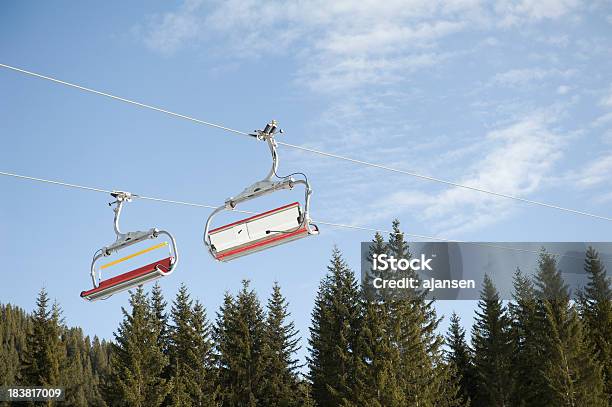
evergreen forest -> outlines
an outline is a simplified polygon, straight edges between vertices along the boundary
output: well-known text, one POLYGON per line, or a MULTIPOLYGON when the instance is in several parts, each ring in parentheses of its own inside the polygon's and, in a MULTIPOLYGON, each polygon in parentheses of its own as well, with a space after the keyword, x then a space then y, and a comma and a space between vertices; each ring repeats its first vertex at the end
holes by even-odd
MULTIPOLYGON (((309 332, 297 332, 281 287, 275 283, 268 298, 260 298, 246 280, 234 293, 226 292, 219 310, 206 310, 187 286, 182 286, 174 298, 165 298, 159 285, 131 290, 127 307, 112 339, 89 338, 80 328, 65 325, 61 304, 54 302, 43 288, 38 294, 35 308, 31 314, 12 304, 0 304, 0 386, 64 386, 66 401, 54 403, 71 406, 263 406, 312 406, 433 407, 472 406, 482 407, 539 406, 587 407, 608 406, 612 401, 612 284, 598 253, 590 247, 584 255, 584 268, 589 283, 572 297, 559 269, 556 257, 542 250, 536 271, 507 270, 514 275, 513 299, 502 301, 492 278, 486 275, 471 330, 467 333, 457 314, 438 316, 434 302, 415 289, 405 296, 390 290, 371 291, 363 288, 356 273, 350 269, 338 247, 333 249, 326 273, 317 289, 309 332), (440 333, 441 318, 450 318, 449 331, 440 333), (306 361, 296 357, 302 343, 306 346, 306 361)), ((388 238, 376 233, 371 244, 372 255, 384 253, 409 259, 409 246, 396 220, 388 238)), ((51 401, 35 405, 55 405, 51 401)))

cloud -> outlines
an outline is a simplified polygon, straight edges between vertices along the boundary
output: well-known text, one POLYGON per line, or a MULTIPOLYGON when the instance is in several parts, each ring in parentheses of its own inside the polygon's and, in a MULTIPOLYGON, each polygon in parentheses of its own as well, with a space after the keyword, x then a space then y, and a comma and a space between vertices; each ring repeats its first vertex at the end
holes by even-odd
MULTIPOLYGON (((305 128, 310 145, 319 149, 409 169, 416 146, 426 151, 427 159, 417 171, 454 179, 461 183, 507 194, 526 197, 541 190, 552 177, 553 170, 562 156, 567 141, 555 128, 554 114, 539 112, 537 98, 524 100, 499 88, 526 86, 553 79, 550 96, 579 93, 580 85, 574 78, 582 72, 564 68, 557 59, 541 67, 521 67, 492 74, 491 81, 476 84, 493 92, 480 100, 486 113, 485 123, 473 124, 473 95, 465 95, 463 80, 471 81, 470 68, 476 76, 498 66, 492 61, 506 51, 521 53, 513 59, 527 63, 542 55, 540 48, 553 49, 574 47, 576 39, 547 30, 545 37, 528 25, 542 21, 569 18, 579 14, 582 3, 576 0, 494 0, 388 0, 338 1, 310 0, 295 2, 263 0, 211 0, 204 6, 199 2, 186 3, 175 11, 152 18, 144 31, 147 46, 167 55, 187 45, 201 43, 223 50, 223 58, 238 59, 281 55, 288 61, 296 84, 326 97, 321 99, 322 114, 313 130, 305 128), (533 34, 539 48, 525 49, 520 45, 507 46, 518 25, 524 28, 525 38, 533 34), (461 60, 460 72, 448 71, 457 67, 447 62, 485 47, 485 59, 461 60), (460 128, 487 135, 480 137, 462 135, 460 128), (332 130, 335 137, 316 136, 332 130), (445 117, 454 117, 456 123, 445 123, 445 117)), ((330 202, 323 212, 349 223, 361 224, 364 208, 369 206, 367 223, 401 213, 416 214, 437 232, 455 233, 487 226, 510 216, 517 207, 510 202, 477 192, 419 183, 405 176, 399 187, 403 190, 385 196, 386 185, 396 187, 396 180, 357 166, 347 177, 336 172, 338 161, 308 160, 309 175, 324 174, 332 187, 317 191, 319 209, 330 202), (382 204, 355 203, 355 197, 366 197, 372 190, 383 195, 382 204)))
POLYGON ((557 94, 562 95, 564 95, 568 93, 571 89, 569 86, 565 85, 561 85, 557 87, 557 94))
POLYGON ((202 31, 201 19, 198 17, 198 13, 202 8, 204 2, 201 0, 186 0, 179 8, 176 12, 169 12, 162 15, 157 15, 150 18, 148 29, 143 38, 143 40, 147 47, 164 55, 169 55, 175 52, 179 49, 187 42, 198 38, 202 31))
POLYGON ((571 42, 569 36, 564 34, 565 35, 552 35, 538 38, 538 41, 542 42, 548 45, 563 48, 565 48, 569 46, 571 42))
POLYGON ((612 85, 609 89, 607 94, 602 98, 600 102, 601 106, 612 109, 612 85))
MULTIPOLYGON (((612 172, 612 151, 608 151, 601 154, 597 157, 589 157, 589 163, 584 167, 569 173, 567 180, 579 188, 586 189, 605 186, 610 187, 612 179, 610 175, 612 172)), ((592 127, 596 128, 604 126, 612 122, 612 110, 599 117, 593 122, 592 127)), ((604 145, 608 145, 612 144, 612 130, 608 129, 603 131, 600 137, 601 141, 604 145)), ((594 197, 596 203, 603 204, 609 202, 612 197, 612 192, 603 191, 604 195, 594 197)), ((612 90, 609 94, 600 101, 601 106, 612 108, 612 90)))
MULTIPOLYGON (((457 178, 457 183, 514 196, 526 197, 540 189, 563 154, 564 141, 562 137, 551 130, 552 119, 546 114, 539 113, 523 119, 509 126, 489 132, 479 144, 481 148, 480 158, 475 160, 463 175, 457 178)), ((444 231, 446 236, 482 227, 500 221, 511 213, 514 207, 508 200, 481 193, 460 188, 451 188, 435 193, 397 191, 381 199, 382 204, 377 204, 377 211, 383 216, 401 211, 418 212, 420 217, 437 232, 444 231)))
POLYGON ((558 77, 567 78, 573 75, 575 71, 570 69, 566 70, 533 68, 527 68, 525 69, 514 69, 497 74, 493 77, 492 82, 499 85, 517 87, 525 85, 535 81, 542 81, 545 79, 552 77, 558 77))
POLYGON ((605 108, 605 112, 595 119, 592 124, 592 128, 602 127, 607 125, 612 122, 612 86, 610 86, 607 91, 606 94, 601 97, 599 101, 599 105, 604 108, 605 108))
POLYGON ((519 1, 511 0, 501 0, 496 2, 495 7, 501 18, 500 24, 503 26, 511 26, 521 24, 526 21, 535 22, 546 19, 556 19, 567 15, 578 8, 582 3, 578 0, 523 0, 519 1))
POLYGON ((600 127, 612 122, 612 112, 608 112, 596 118, 593 122, 592 126, 595 127, 600 127))
POLYGON ((166 55, 174 53, 186 44, 204 42, 223 48, 224 55, 241 58, 283 53, 296 60, 300 68, 296 74, 296 81, 312 89, 324 92, 341 88, 352 89, 358 86, 395 83, 420 70, 430 68, 442 59, 450 57, 451 52, 441 49, 440 41, 470 31, 564 17, 581 4, 575 0, 505 1, 488 2, 483 0, 390 0, 386 1, 368 0, 357 2, 349 0, 311 0, 296 2, 286 2, 275 0, 219 0, 206 3, 206 8, 201 0, 188 0, 176 10, 151 18, 145 30, 141 30, 145 44, 151 49, 166 55))
POLYGON ((338 55, 391 54, 395 54, 403 48, 409 48, 424 47, 438 39, 459 31, 463 29, 465 25, 461 22, 440 20, 440 21, 418 23, 413 26, 391 25, 382 24, 361 32, 348 33, 332 32, 324 41, 316 46, 323 51, 338 55))
POLYGON ((596 195, 595 197, 595 201, 600 204, 606 204, 612 201, 612 192, 608 192, 601 195, 596 195))
POLYGON ((427 67, 434 66, 447 58, 449 54, 424 53, 399 57, 364 57, 330 58, 320 65, 316 64, 309 65, 297 72, 297 80, 303 83, 313 90, 326 93, 355 88, 364 84, 375 85, 387 85, 401 81, 406 75, 427 67))
POLYGON ((575 174, 570 177, 575 181, 576 185, 582 188, 589 188, 602 185, 602 184, 611 182, 610 175, 612 172, 612 152, 609 152, 597 158, 575 174))

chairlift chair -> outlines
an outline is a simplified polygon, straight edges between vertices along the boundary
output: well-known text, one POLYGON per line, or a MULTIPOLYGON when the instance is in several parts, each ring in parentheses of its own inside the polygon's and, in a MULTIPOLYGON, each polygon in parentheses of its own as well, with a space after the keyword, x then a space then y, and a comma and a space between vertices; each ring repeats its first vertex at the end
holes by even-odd
POLYGON ((108 205, 116 205, 114 209, 114 229, 116 236, 115 242, 97 251, 94 255, 91 265, 91 277, 93 285, 92 289, 80 293, 81 297, 89 301, 94 301, 100 299, 106 299, 114 294, 143 284, 171 274, 176 267, 178 260, 178 254, 175 239, 169 232, 155 228, 144 231, 121 233, 119 226, 119 221, 123 204, 131 201, 133 195, 127 192, 115 191, 110 194, 117 200, 108 205), (169 255, 159 260, 111 278, 102 279, 102 272, 110 267, 161 248, 168 248, 169 255), (156 239, 163 235, 167 240, 105 264, 98 266, 100 260, 135 244, 151 239, 156 239))
POLYGON ((272 168, 264 179, 255 183, 248 187, 238 195, 227 199, 223 205, 218 207, 211 213, 206 222, 204 236, 204 244, 214 259, 220 261, 227 261, 299 239, 311 235, 319 234, 319 228, 311 222, 309 211, 312 190, 306 176, 301 173, 296 173, 283 177, 277 176, 278 161, 277 144, 274 138, 277 131, 277 123, 273 120, 262 130, 256 131, 252 136, 267 142, 272 156, 272 168), (285 189, 292 189, 297 184, 305 186, 305 195, 303 209, 299 202, 291 203, 214 229, 210 229, 213 218, 220 212, 233 210, 240 203, 285 189), (293 175, 301 174, 304 179, 294 179, 293 175))

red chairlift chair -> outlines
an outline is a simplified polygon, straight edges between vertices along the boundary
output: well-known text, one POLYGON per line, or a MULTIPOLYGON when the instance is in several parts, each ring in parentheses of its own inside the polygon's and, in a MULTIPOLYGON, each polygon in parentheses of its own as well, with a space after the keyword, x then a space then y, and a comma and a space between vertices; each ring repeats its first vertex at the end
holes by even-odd
POLYGON ((89 301, 94 301, 100 299, 105 299, 116 293, 129 289, 171 274, 176 267, 178 260, 178 254, 175 239, 168 231, 152 228, 147 231, 141 231, 122 233, 119 228, 119 219, 124 202, 131 201, 132 196, 129 192, 115 191, 111 195, 117 200, 109 205, 115 204, 114 229, 117 237, 115 242, 97 251, 94 255, 91 265, 91 276, 94 288, 80 293, 81 297, 89 301), (169 246, 169 255, 159 260, 136 269, 107 279, 102 279, 102 271, 115 265, 149 252, 169 246), (168 238, 169 243, 165 241, 118 259, 97 267, 97 262, 101 259, 132 245, 151 239, 155 239, 163 235, 168 238))

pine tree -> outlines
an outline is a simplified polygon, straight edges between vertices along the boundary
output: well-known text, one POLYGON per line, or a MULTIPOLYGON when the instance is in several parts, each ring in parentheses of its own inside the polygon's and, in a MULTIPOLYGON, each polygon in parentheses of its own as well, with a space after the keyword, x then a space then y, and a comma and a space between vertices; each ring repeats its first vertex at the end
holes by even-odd
MULTIPOLYGON (((407 405, 432 406, 454 406, 460 404, 459 386, 456 382, 451 367, 444 361, 443 338, 437 331, 440 320, 436 314, 433 301, 426 299, 426 292, 418 289, 373 289, 369 287, 364 290, 361 306, 361 329, 359 333, 355 362, 356 377, 353 393, 355 402, 360 405, 402 406, 407 405)), ((387 242, 377 233, 371 243, 368 258, 371 262, 374 255, 384 253, 399 259, 403 258, 410 260, 411 254, 398 220, 393 220, 392 231, 387 242)), ((409 269, 404 271, 399 270, 373 271, 372 276, 384 279, 419 278, 414 270, 409 269)))
MULTIPOLYGON (((9 304, 5 305, 0 304, 0 386, 28 385, 23 381, 22 374, 22 358, 26 354, 27 334, 31 329, 31 322, 29 317, 23 309, 13 306, 9 304)), ((9 402, 0 402, 1 407, 9 406, 9 402)))
MULTIPOLYGON (((100 385, 93 366, 92 347, 88 337, 84 336, 81 328, 69 328, 64 325, 61 308, 58 303, 53 303, 49 308, 49 299, 44 288, 38 295, 37 308, 31 316, 16 307, 0 305, 0 385, 47 386, 57 386, 66 388, 64 404, 74 406, 105 406, 106 404, 102 398, 100 385)), ((36 404, 55 405, 53 401, 36 404)), ((0 402, 0 406, 10 405, 8 403, 0 402)))
POLYGON ((31 329, 28 333, 24 366, 24 382, 31 386, 56 386, 60 384, 60 369, 65 358, 64 349, 61 342, 61 309, 56 302, 49 309, 49 296, 43 287, 39 293, 36 301, 37 307, 32 316, 31 329))
MULTIPOLYGON (((166 310, 167 306, 159 281, 156 281, 151 290, 150 305, 156 326, 156 330, 159 332, 157 340, 157 343, 163 354, 167 356, 169 361, 169 350, 170 342, 169 333, 168 314, 166 310)), ((161 374, 160 377, 170 383, 172 379, 171 367, 169 363, 161 374)), ((176 391, 171 392, 163 403, 164 406, 170 404, 169 397, 176 393, 176 391)))
MULTIPOLYGON (((387 306, 389 324, 387 329, 391 336, 391 341, 398 349, 400 363, 395 365, 396 375, 406 395, 408 404, 423 406, 454 406, 461 402, 458 396, 459 386, 453 381, 452 372, 444 361, 443 343, 444 339, 437 331, 441 319, 437 317, 433 300, 426 300, 426 291, 419 289, 399 290, 383 299, 387 306)), ((387 245, 388 253, 398 259, 403 258, 409 260, 412 256, 398 220, 394 220, 387 245)), ((407 270, 395 272, 395 278, 420 278, 412 268, 407 270)))
POLYGON ((584 269, 588 277, 588 282, 584 290, 579 293, 578 297, 579 311, 585 326, 587 340, 595 352, 597 360, 602 367, 602 371, 605 391, 610 405, 612 405, 612 293, 611 282, 597 252, 590 246, 586 253, 584 269))
POLYGON ((511 326, 511 334, 513 349, 511 361, 512 365, 512 375, 514 387, 512 393, 512 404, 519 407, 524 406, 545 407, 549 405, 545 396, 546 382, 542 372, 542 368, 546 361, 544 355, 543 343, 546 333, 542 328, 544 322, 538 314, 538 302, 534 286, 531 280, 524 276, 518 268, 514 276, 514 284, 513 301, 508 305, 512 321, 511 326))
POLYGON ((401 365, 399 347, 395 346, 387 329, 389 322, 388 304, 384 302, 380 303, 369 298, 364 298, 364 309, 363 322, 359 337, 359 352, 361 359, 357 360, 358 364, 356 371, 357 380, 355 396, 358 405, 378 407, 397 407, 407 405, 407 400, 405 390, 397 373, 397 367, 401 365))
POLYGON ((267 317, 265 327, 265 364, 263 396, 260 404, 267 406, 301 406, 303 402, 298 387, 299 382, 297 369, 300 367, 296 358, 296 352, 300 349, 298 333, 293 322, 288 320, 290 316, 287 302, 281 292, 279 285, 275 283, 267 305, 267 317))
POLYGON ((400 228, 400 222, 397 218, 392 221, 392 230, 390 234, 388 242, 386 246, 388 251, 394 256, 398 259, 403 258, 409 259, 412 257, 410 252, 408 243, 404 240, 404 235, 400 228))
POLYGON ((547 361, 543 371, 548 387, 548 392, 544 396, 551 405, 560 406, 603 406, 607 404, 603 388, 603 381, 601 373, 601 368, 592 355, 584 337, 582 325, 574 306, 570 302, 569 290, 564 283, 553 256, 543 251, 540 256, 536 284, 536 292, 539 298, 539 312, 543 320, 547 335, 543 337, 544 353, 547 361))
POLYGON ((312 314, 312 325, 310 330, 308 366, 309 370, 309 378, 312 384, 312 396, 317 405, 321 407, 331 406, 354 405, 353 393, 356 388, 356 371, 358 362, 361 357, 357 352, 359 348, 359 333, 361 329, 361 317, 360 294, 357 281, 354 274, 349 268, 338 249, 334 247, 331 263, 328 267, 328 273, 321 282, 315 301, 315 307, 312 314))
POLYGON ((90 358, 92 366, 92 369, 95 375, 98 376, 100 381, 107 379, 110 373, 110 352, 112 345, 105 340, 100 341, 100 339, 96 336, 94 336, 90 353, 90 358))
MULTIPOLYGON (((412 256, 409 245, 405 239, 404 234, 401 230, 399 220, 395 219, 392 223, 392 229, 385 247, 386 252, 389 256, 393 256, 397 259, 402 259, 410 260, 412 256)), ((407 289, 403 290, 393 289, 383 290, 383 300, 390 301, 399 297, 403 298, 407 297, 412 300, 416 300, 421 305, 425 305, 425 291, 417 289, 407 289)), ((418 274, 410 268, 406 270, 397 270, 395 271, 389 270, 382 272, 382 277, 395 279, 404 278, 419 278, 418 274)), ((378 247, 378 242, 374 247, 378 247)))
POLYGON ((90 348, 89 357, 96 386, 102 398, 106 401, 106 394, 110 393, 113 391, 110 379, 111 378, 110 369, 110 361, 111 357, 110 355, 112 344, 104 340, 100 341, 98 337, 94 336, 91 349, 90 348))
POLYGON ((66 328, 62 336, 62 341, 65 348, 66 355, 65 362, 62 366, 61 371, 61 383, 65 390, 65 399, 64 404, 75 406, 105 406, 106 404, 103 399, 102 395, 98 386, 98 382, 94 374, 90 357, 91 345, 88 337, 84 336, 81 328, 66 328))
POLYGON ((130 296, 131 313, 122 308, 124 317, 115 336, 111 358, 112 391, 109 395, 109 404, 123 406, 153 407, 161 405, 171 389, 171 383, 161 376, 169 362, 159 342, 160 330, 159 321, 142 288, 138 287, 130 296))
POLYGON ((192 319, 191 324, 195 334, 195 339, 193 345, 196 363, 195 374, 199 378, 199 388, 193 399, 193 405, 198 406, 216 406, 215 400, 218 394, 217 381, 217 373, 215 365, 216 361, 214 353, 214 343, 212 339, 212 327, 207 318, 205 307, 200 302, 196 300, 192 312, 192 319))
POLYGON ((235 300, 227 293, 217 318, 215 333, 219 363, 219 386, 221 391, 220 399, 223 406, 248 406, 253 407, 261 404, 264 369, 264 350, 265 324, 263 310, 254 291, 250 290, 248 281, 243 281, 243 286, 235 300))
POLYGON ((474 406, 499 407, 510 406, 510 397, 512 386, 511 379, 509 375, 512 347, 510 333, 510 320, 506 310, 492 281, 489 276, 485 275, 484 281, 474 325, 472 331, 472 343, 474 351, 474 363, 478 378, 477 394, 474 400, 474 406))
POLYGON ((192 394, 198 390, 197 378, 194 377, 192 369, 196 366, 192 347, 195 336, 191 326, 192 314, 192 302, 190 299, 185 285, 182 284, 172 306, 171 312, 173 324, 171 328, 169 349, 170 353, 170 361, 169 368, 173 382, 173 390, 170 395, 172 406, 187 406, 191 405, 192 399, 192 394))
POLYGON ((169 333, 170 372, 174 387, 170 397, 170 405, 175 406, 198 406, 213 405, 213 393, 205 391, 211 382, 210 359, 211 345, 208 338, 209 334, 209 328, 203 307, 199 303, 195 309, 188 293, 186 286, 182 284, 173 303, 171 311, 172 323, 169 333))
MULTIPOLYGON (((373 283, 375 278, 386 279, 393 278, 392 271, 384 271, 373 269, 364 282, 362 305, 362 322, 358 340, 360 358, 356 360, 356 390, 354 391, 355 399, 358 405, 379 406, 400 406, 405 405, 406 401, 405 393, 395 368, 400 365, 400 355, 399 348, 393 345, 389 333, 391 325, 391 311, 393 290, 385 288, 375 289, 373 283)), ((388 254, 388 246, 381 234, 377 231, 369 246, 367 261, 372 265, 374 257, 383 254, 388 254)))
POLYGON ((446 339, 449 350, 447 354, 447 359, 453 369, 453 378, 460 388, 460 393, 462 400, 466 402, 474 399, 476 394, 476 374, 473 362, 473 354, 465 339, 465 330, 460 324, 460 318, 454 311, 450 320, 450 324, 446 339))
POLYGON ((0 386, 5 386, 21 384, 22 377, 20 373, 22 358, 26 354, 27 334, 31 329, 31 320, 23 309, 8 304, 6 305, 0 305, 0 386))
POLYGON ((301 407, 315 407, 315 403, 311 395, 311 388, 310 384, 307 380, 301 379, 298 385, 298 391, 299 397, 302 402, 301 407))
POLYGON ((164 298, 161 287, 157 281, 151 289, 151 299, 150 301, 155 319, 155 321, 158 325, 156 329, 159 331, 158 341, 158 346, 163 350, 164 354, 168 355, 169 341, 169 334, 168 315, 166 311, 167 303, 164 298))
POLYGON ((232 356, 234 353, 232 339, 235 335, 235 326, 234 322, 235 314, 235 298, 227 291, 224 296, 224 300, 218 311, 213 331, 215 347, 218 372, 218 379, 219 393, 217 396, 220 405, 231 405, 229 401, 232 396, 232 390, 226 386, 230 384, 232 378, 230 374, 233 364, 232 356))
POLYGON ((70 329, 76 333, 76 338, 78 342, 79 346, 80 357, 83 365, 84 385, 84 390, 86 401, 86 406, 106 407, 107 405, 104 399, 103 390, 100 383, 100 377, 94 368, 94 362, 92 356, 94 351, 92 342, 88 336, 83 337, 83 331, 79 328, 72 328, 70 329))
MULTIPOLYGON (((387 296, 388 294, 388 289, 375 289, 373 283, 375 278, 388 279, 390 272, 378 270, 372 267, 371 271, 368 274, 364 282, 365 286, 365 292, 367 300, 373 300, 378 301, 387 296)), ((369 250, 366 259, 370 265, 373 265, 373 259, 379 255, 387 253, 387 244, 384 240, 384 237, 378 232, 376 232, 374 237, 369 246, 369 250)))

